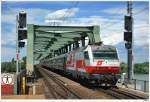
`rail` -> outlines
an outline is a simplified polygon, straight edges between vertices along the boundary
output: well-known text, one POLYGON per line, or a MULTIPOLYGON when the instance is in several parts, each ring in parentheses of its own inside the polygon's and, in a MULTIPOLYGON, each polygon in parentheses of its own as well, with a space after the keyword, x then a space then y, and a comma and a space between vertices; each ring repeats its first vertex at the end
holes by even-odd
POLYGON ((124 90, 120 88, 116 87, 115 88, 111 87, 113 88, 103 89, 104 88, 96 89, 103 92, 107 94, 116 98, 117 99, 148 99, 148 96, 146 95, 134 93, 130 91, 124 90))
POLYGON ((51 72, 43 68, 39 67, 38 70, 42 75, 43 76, 48 87, 53 97, 57 99, 66 99, 70 98, 81 99, 81 97, 76 94, 73 90, 69 89, 63 81, 58 78, 59 76, 54 74, 54 73, 51 72), (57 85, 57 89, 55 88, 57 85))

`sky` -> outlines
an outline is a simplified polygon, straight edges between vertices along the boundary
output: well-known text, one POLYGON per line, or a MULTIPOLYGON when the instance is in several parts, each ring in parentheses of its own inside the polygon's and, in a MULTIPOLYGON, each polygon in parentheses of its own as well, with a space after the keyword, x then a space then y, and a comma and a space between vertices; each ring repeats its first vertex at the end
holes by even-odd
MULTIPOLYGON (((58 22, 56 23, 60 25, 75 26, 99 25, 100 27, 100 37, 104 44, 108 45, 112 45, 116 46, 118 50, 119 56, 121 62, 126 62, 127 60, 127 50, 125 49, 123 37, 124 27, 124 17, 127 13, 127 2, 123 1, 106 1, 108 2, 101 1, 89 2, 91 1, 86 2, 76 1, 77 2, 69 1, 71 2, 65 1, 67 2, 54 1, 56 2, 48 1, 41 1, 43 2, 37 1, 32 2, 26 1, 27 2, 6 1, 2 1, 1 6, 1 60, 4 61, 11 61, 12 58, 15 58, 16 44, 16 15, 17 15, 19 11, 23 10, 27 12, 27 23, 29 24, 46 25, 51 25, 53 21, 58 22)), ((133 19, 134 17, 133 34, 134 39, 133 44, 134 44, 133 51, 133 59, 135 63, 141 63, 149 60, 149 36, 148 32, 149 14, 149 6, 148 2, 144 1, 133 1, 133 19)), ((26 55, 26 47, 20 50, 20 53, 21 57, 26 55)))

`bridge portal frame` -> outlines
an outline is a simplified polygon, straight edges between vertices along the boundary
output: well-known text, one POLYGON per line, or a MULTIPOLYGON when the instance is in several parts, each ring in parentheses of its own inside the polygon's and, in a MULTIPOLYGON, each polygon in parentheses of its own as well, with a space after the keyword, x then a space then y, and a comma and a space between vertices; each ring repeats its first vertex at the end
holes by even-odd
POLYGON ((35 60, 38 61, 54 57, 63 53, 68 53, 66 52, 71 51, 71 45, 75 46, 74 47, 74 49, 79 47, 79 45, 78 41, 81 40, 82 44, 82 46, 85 46, 85 37, 88 37, 89 39, 89 43, 92 44, 97 43, 101 43, 100 34, 100 27, 96 25, 94 26, 50 26, 40 25, 28 24, 27 27, 27 65, 26 67, 27 71, 27 75, 32 75, 34 71, 34 68, 35 60))

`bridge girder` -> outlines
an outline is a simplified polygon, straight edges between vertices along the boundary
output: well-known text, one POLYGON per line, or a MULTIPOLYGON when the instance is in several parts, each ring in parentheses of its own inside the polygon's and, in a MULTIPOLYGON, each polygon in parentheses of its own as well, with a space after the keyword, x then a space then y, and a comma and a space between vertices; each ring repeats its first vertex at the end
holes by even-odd
POLYGON ((28 24, 27 27, 27 71, 33 72, 34 59, 35 60, 41 60, 45 58, 46 57, 47 59, 50 55, 51 57, 56 54, 55 53, 55 52, 60 51, 60 53, 64 53, 70 49, 71 44, 72 44, 77 47, 79 47, 78 42, 80 40, 82 40, 83 46, 85 43, 85 37, 89 37, 90 42, 91 44, 101 42, 99 32, 100 32, 99 27, 100 26, 48 26, 38 25, 28 24))

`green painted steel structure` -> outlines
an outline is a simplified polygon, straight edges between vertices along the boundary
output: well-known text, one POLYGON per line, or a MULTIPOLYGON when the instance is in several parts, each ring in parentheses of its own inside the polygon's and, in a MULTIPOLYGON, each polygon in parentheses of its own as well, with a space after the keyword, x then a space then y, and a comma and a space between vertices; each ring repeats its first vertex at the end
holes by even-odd
POLYGON ((84 47, 85 41, 85 37, 89 37, 89 40, 90 44, 99 43, 101 42, 100 35, 100 27, 98 26, 48 26, 38 25, 28 24, 27 27, 27 74, 31 75, 33 71, 34 62, 35 60, 39 61, 48 58, 50 58, 57 55, 68 52, 68 49, 71 50, 70 46, 72 45, 74 49, 75 48, 79 47, 78 41, 81 40, 84 47))

